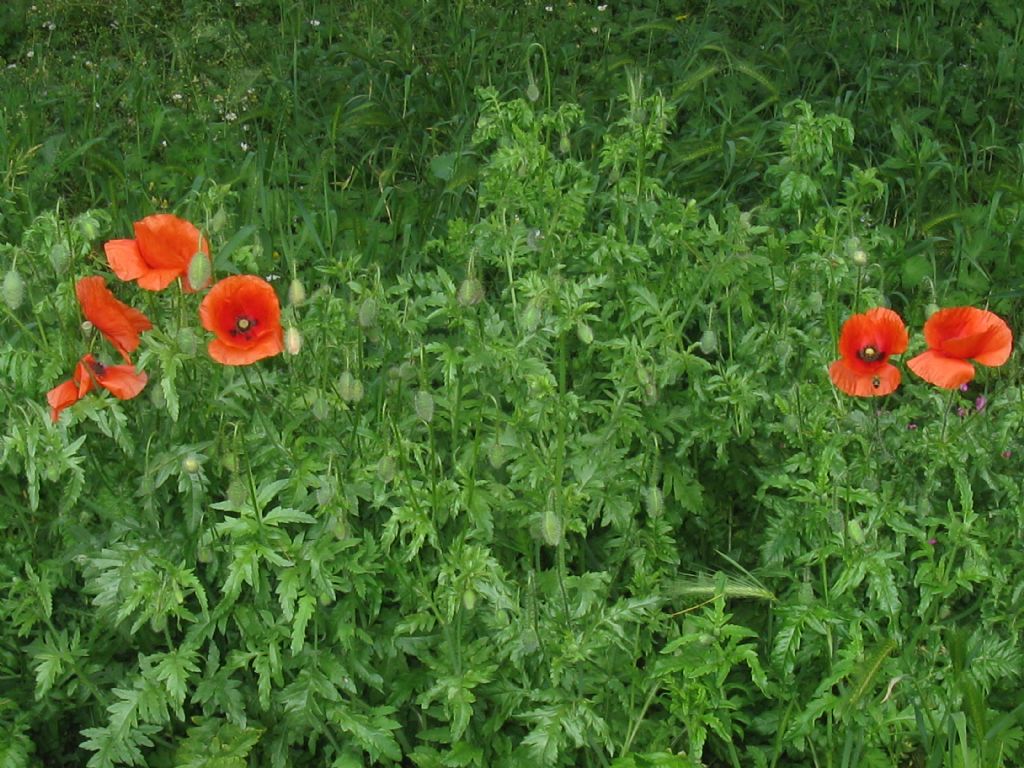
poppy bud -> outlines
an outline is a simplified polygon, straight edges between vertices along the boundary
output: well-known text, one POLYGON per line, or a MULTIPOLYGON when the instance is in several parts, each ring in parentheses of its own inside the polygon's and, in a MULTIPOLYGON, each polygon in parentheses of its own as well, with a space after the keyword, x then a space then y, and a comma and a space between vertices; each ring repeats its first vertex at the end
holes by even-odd
POLYGON ((539 88, 534 82, 530 82, 526 89, 526 96, 530 102, 535 102, 539 99, 540 95, 539 88))
POLYGON ((92 215, 84 214, 76 218, 76 223, 81 234, 88 241, 96 240, 100 233, 100 225, 92 215))
POLYGON ((460 285, 457 294, 457 301, 462 306, 472 306, 481 302, 485 296, 484 288, 480 280, 474 277, 467 277, 460 285))
POLYGON ((390 456, 384 456, 377 462, 377 476, 385 484, 389 483, 394 479, 396 468, 395 460, 390 456))
POLYGON ((376 323, 378 312, 378 305, 375 299, 371 297, 367 297, 362 303, 358 311, 357 321, 360 327, 365 329, 371 327, 376 323))
POLYGON ((582 320, 578 320, 576 327, 576 334, 579 341, 585 345, 590 345, 594 339, 594 334, 591 326, 582 320))
POLYGON ((284 342, 285 350, 292 356, 298 355, 301 350, 302 344, 302 337, 300 331, 295 327, 290 327, 285 331, 284 342))
POLYGON ((487 451, 488 461, 493 469, 499 469, 506 463, 507 459, 505 448, 499 442, 495 441, 488 446, 487 451))
POLYGON ((926 305, 925 309, 925 313, 926 319, 940 310, 939 306, 933 302, 926 305))
POLYGON ((856 266, 863 267, 868 263, 868 258, 866 252, 863 250, 858 248, 851 253, 851 259, 856 266))
POLYGON ((475 608, 476 602, 476 592, 471 588, 467 588, 463 593, 462 598, 463 606, 467 611, 471 611, 475 608))
POLYGON ((67 245, 63 242, 59 242, 54 244, 51 248, 49 256, 52 265, 55 272, 59 275, 64 273, 68 265, 70 258, 70 253, 67 245))
POLYGON ((708 328, 702 335, 699 343, 701 351, 705 354, 712 354, 718 350, 718 338, 716 332, 712 329, 708 328))
POLYGON ((205 288, 210 282, 212 275, 212 269, 209 258, 204 252, 196 252, 192 257, 187 268, 186 277, 188 284, 192 289, 197 290, 205 288))
POLYGON ((664 497, 661 489, 655 486, 651 486, 647 488, 645 496, 645 502, 647 513, 651 518, 656 518, 661 516, 664 511, 664 497))
POLYGON ((290 283, 287 295, 289 304, 294 307, 300 305, 306 300, 306 291, 304 285, 301 280, 295 278, 290 283))
POLYGON ((847 522, 847 533, 854 544, 859 546, 864 544, 865 540, 863 529, 857 520, 852 519, 847 522))
POLYGON ((540 536, 543 542, 550 546, 557 546, 561 544, 564 531, 562 521, 552 509, 548 508, 544 512, 541 517, 540 524, 540 536))
POLYGON ((350 371, 346 370, 340 375, 338 386, 338 391, 343 401, 351 403, 360 402, 364 394, 364 389, 362 384, 350 371))
POLYGON ((418 417, 424 422, 429 424, 432 420, 434 413, 434 400, 430 393, 425 390, 418 390, 414 397, 414 409, 418 417))
POLYGON ((182 461, 182 470, 189 474, 195 474, 201 469, 201 463, 197 456, 189 454, 182 461))
POLYGON ((16 269, 12 267, 5 275, 2 286, 2 294, 4 302, 12 311, 18 309, 24 300, 25 286, 23 279, 16 269))
POLYGON ((564 134, 560 137, 559 146, 559 150, 561 154, 565 155, 569 153, 571 149, 571 144, 568 136, 564 134))

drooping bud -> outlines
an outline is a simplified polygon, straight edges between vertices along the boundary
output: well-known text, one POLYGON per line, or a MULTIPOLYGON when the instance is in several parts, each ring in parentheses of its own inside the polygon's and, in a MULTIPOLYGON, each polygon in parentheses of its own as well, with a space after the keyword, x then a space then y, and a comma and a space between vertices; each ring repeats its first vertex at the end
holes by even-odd
POLYGON ((294 356, 298 355, 301 350, 302 344, 302 337, 298 328, 291 326, 286 329, 284 337, 284 345, 285 349, 290 355, 294 356))
POLYGON ((434 401, 432 396, 427 390, 418 390, 414 397, 414 409, 417 416, 423 421, 428 424, 432 421, 434 413, 434 401))
POLYGON ((549 508, 542 513, 540 524, 540 536, 542 541, 549 546, 557 546, 561 544, 564 531, 563 523, 557 514, 553 509, 549 508))
POLYGON ((63 242, 59 242, 54 244, 51 248, 49 256, 52 266, 56 274, 60 275, 65 272, 70 260, 70 253, 67 245, 63 242))
POLYGON ((711 355, 718 350, 718 338, 716 333, 713 329, 709 328, 703 332, 699 343, 701 351, 705 354, 711 355))
POLYGON ((364 392, 363 384, 353 375, 351 371, 345 370, 339 378, 338 391, 343 401, 350 403, 357 403, 363 398, 364 392))
POLYGON ((21 305, 24 299, 25 289, 25 284, 23 279, 16 269, 12 267, 5 275, 2 286, 2 294, 4 302, 12 311, 18 309, 21 305))
POLYGON ((376 301, 373 297, 367 297, 362 303, 358 311, 357 321, 360 327, 364 328, 370 328, 376 323, 378 312, 378 305, 376 301))
POLYGON ((590 325, 581 319, 576 323, 576 334, 579 341, 585 345, 590 345, 594 339, 594 333, 590 325))
POLYGON ((485 298, 485 293, 483 285, 479 279, 475 277, 467 277, 460 285, 457 292, 457 301, 462 306, 472 306, 481 302, 485 298))
POLYGON ((211 281, 212 273, 212 268, 209 257, 205 253, 198 251, 191 257, 186 274, 186 278, 189 286, 193 289, 198 291, 207 287, 211 281))
POLYGON ((299 278, 294 278, 290 283, 287 295, 288 301, 291 306, 299 306, 306 300, 306 291, 303 283, 299 278))

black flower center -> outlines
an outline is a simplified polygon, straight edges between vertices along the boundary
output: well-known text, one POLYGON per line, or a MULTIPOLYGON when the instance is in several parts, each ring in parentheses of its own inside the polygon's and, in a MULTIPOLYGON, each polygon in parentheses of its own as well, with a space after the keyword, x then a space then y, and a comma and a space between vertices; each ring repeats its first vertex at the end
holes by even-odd
POLYGON ((870 345, 867 345, 859 350, 858 356, 862 361, 869 362, 873 362, 877 361, 883 357, 883 353, 878 349, 870 345))
POLYGON ((258 320, 245 315, 241 315, 236 318, 235 326, 230 331, 231 337, 236 337, 240 336, 247 340, 250 340, 255 329, 258 324, 258 320))

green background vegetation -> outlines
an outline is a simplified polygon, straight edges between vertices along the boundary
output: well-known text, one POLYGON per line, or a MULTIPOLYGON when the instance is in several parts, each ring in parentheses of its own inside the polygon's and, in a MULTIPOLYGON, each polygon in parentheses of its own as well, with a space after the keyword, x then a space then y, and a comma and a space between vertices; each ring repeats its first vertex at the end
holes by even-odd
POLYGON ((1024 12, 1016 2, 535 3, 13 0, 0 9, 0 261, 4 277, 0 379, 0 766, 614 766, 1017 766, 1024 763, 1021 371, 1016 357, 950 396, 913 377, 885 401, 859 402, 836 393, 825 374, 844 318, 887 303, 907 319, 914 354, 930 308, 968 304, 995 310, 1020 333, 1024 12), (73 281, 106 270, 102 242, 130 235, 132 221, 168 209, 192 220, 210 237, 217 276, 244 271, 305 284, 307 299, 285 306, 285 322, 302 330, 303 351, 235 371, 210 362, 194 313, 200 297, 112 288, 155 320, 138 356, 151 384, 133 402, 92 395, 51 426, 44 393, 69 375, 84 346, 73 281))

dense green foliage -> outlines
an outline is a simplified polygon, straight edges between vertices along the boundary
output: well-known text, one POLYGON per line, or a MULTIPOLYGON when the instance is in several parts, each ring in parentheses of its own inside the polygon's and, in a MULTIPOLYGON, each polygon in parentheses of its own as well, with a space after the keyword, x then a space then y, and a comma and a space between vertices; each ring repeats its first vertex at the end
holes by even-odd
POLYGON ((1024 69, 1024 11, 1013 2, 540 3, 133 0, 15 0, 0 10, 0 269, 3 273, 0 366, 0 768, 31 766, 585 766, 685 768, 700 766, 1018 766, 1024 763, 1024 493, 1020 485, 1024 401, 1019 360, 980 371, 966 392, 943 393, 904 370, 902 388, 885 399, 861 401, 835 391, 827 374, 843 319, 870 306, 893 306, 911 327, 911 355, 925 348, 919 328, 935 306, 988 306, 1020 333, 1024 69), (144 291, 111 278, 102 246, 154 211, 176 211, 210 238, 216 274, 271 275, 302 350, 234 369, 210 360, 196 313, 202 295, 144 291), (99 340, 82 329, 74 281, 96 273, 154 321, 136 357, 150 384, 132 401, 93 392, 51 424, 45 396, 99 340))

